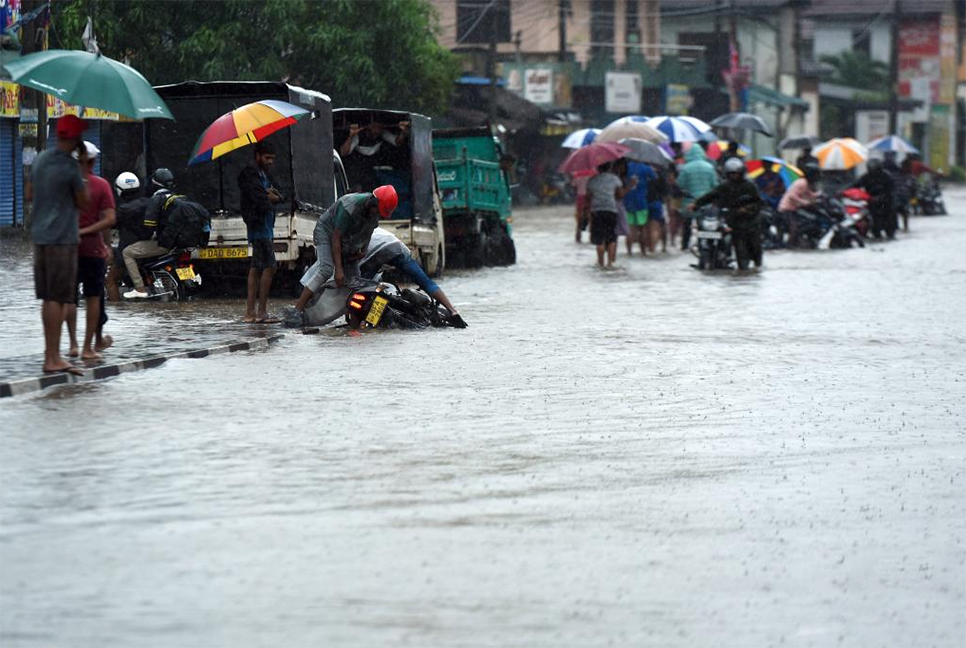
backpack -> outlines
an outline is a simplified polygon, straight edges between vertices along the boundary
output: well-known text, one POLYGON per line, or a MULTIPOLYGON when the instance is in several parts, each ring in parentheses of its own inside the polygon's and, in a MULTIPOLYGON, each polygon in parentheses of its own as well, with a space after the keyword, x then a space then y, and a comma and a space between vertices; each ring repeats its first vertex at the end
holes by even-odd
POLYGON ((165 201, 163 209, 166 218, 164 227, 157 237, 159 245, 168 249, 197 247, 206 244, 206 234, 210 232, 210 214, 201 204, 187 199, 181 195, 171 195, 165 201))

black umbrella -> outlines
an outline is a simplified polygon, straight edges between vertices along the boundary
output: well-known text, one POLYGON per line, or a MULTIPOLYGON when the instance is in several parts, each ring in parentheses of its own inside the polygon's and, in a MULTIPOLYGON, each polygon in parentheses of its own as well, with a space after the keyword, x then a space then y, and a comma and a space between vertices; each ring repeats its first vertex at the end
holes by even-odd
POLYGON ((633 138, 621 139, 619 143, 629 147, 631 150, 623 156, 628 159, 662 167, 673 162, 673 159, 659 146, 645 140, 633 138))
POLYGON ((732 112, 720 116, 708 123, 713 127, 750 130, 758 132, 770 137, 774 136, 772 132, 765 122, 759 117, 750 113, 738 112, 732 112))
POLYGON ((813 136, 793 136, 784 139, 780 142, 778 148, 780 150, 793 149, 811 148, 822 141, 818 138, 813 136))

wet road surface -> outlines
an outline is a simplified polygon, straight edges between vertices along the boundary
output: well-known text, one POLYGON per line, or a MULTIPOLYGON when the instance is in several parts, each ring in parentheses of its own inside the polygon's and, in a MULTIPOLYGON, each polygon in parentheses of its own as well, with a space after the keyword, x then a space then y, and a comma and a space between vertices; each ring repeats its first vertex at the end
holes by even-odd
MULTIPOLYGON (((197 361, 173 361, 156 370, 0 402, 0 641, 5 646, 628 646, 961 646, 966 640, 966 424, 966 217, 966 192, 950 192, 953 217, 913 219, 913 233, 900 242, 847 251, 769 254, 762 274, 702 276, 679 253, 648 260, 619 258, 622 272, 596 272, 591 248, 572 244, 570 208, 522 212, 515 218, 520 262, 515 268, 449 273, 443 283, 471 329, 287 337, 274 349, 197 361)), ((25 336, 2 332, 2 344, 38 344, 39 323, 25 336)), ((128 318, 147 323, 152 315, 141 309, 128 318)))

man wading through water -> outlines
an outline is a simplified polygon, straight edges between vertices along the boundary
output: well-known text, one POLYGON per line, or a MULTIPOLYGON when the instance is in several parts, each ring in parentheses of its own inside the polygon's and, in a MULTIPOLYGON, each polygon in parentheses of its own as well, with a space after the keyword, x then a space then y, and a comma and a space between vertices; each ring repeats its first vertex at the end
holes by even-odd
POLYGON ((45 341, 44 373, 61 372, 82 375, 83 371, 63 358, 60 353, 60 338, 68 307, 75 302, 77 287, 79 229, 79 212, 88 208, 89 196, 80 166, 70 153, 76 150, 81 154, 87 153, 80 136, 87 127, 86 122, 73 115, 66 115, 57 120, 57 146, 41 153, 34 162, 30 181, 25 190, 25 199, 33 204, 33 217, 31 225, 31 237, 34 244, 34 276, 36 297, 42 300, 42 318, 45 341))
POLYGON ((238 176, 237 182, 241 192, 241 212, 248 231, 248 241, 252 248, 251 266, 248 274, 246 311, 242 322, 264 324, 277 323, 282 320, 268 315, 268 300, 276 264, 273 244, 274 240, 275 206, 283 199, 268 172, 274 164, 276 156, 274 146, 267 142, 258 142, 254 148, 254 166, 246 166, 238 176))

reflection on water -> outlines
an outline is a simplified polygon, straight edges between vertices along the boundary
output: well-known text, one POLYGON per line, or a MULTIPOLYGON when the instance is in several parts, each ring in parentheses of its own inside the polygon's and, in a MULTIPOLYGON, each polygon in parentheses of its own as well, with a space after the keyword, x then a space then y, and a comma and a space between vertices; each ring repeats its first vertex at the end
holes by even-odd
MULTIPOLYGON (((963 386, 966 262, 949 241, 964 238, 962 218, 917 219, 908 240, 858 251, 771 254, 760 276, 700 275, 681 254, 647 260, 620 258, 621 272, 596 272, 590 247, 571 244, 571 215, 564 208, 517 215, 519 266, 448 274, 443 285, 470 323, 470 329, 288 336, 272 350, 167 364, 161 369, 0 403, 0 628, 4 646, 361 645, 721 645, 948 645, 961 644, 964 634, 963 386)), ((195 307, 170 317, 194 327, 205 308, 195 307)))

